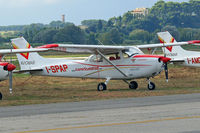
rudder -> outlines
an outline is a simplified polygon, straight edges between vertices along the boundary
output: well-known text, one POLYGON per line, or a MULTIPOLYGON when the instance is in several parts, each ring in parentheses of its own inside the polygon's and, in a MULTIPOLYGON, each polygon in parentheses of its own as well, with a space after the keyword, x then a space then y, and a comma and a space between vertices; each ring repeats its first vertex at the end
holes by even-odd
MULTIPOLYGON (((171 58, 175 60, 181 59, 186 51, 187 50, 185 50, 180 46, 169 46, 171 47, 162 48, 163 51, 166 56, 171 58)), ((158 37, 160 41, 160 43, 176 43, 176 41, 168 31, 164 32, 161 32, 157 33, 158 37)))
MULTIPOLYGON (((32 69, 40 67, 41 64, 44 59, 44 58, 40 56, 37 52, 32 52, 34 53, 24 53, 16 54, 20 65, 21 70, 32 70, 32 69)), ((11 39, 12 44, 14 49, 28 49, 32 48, 30 44, 22 37, 19 38, 11 39)))

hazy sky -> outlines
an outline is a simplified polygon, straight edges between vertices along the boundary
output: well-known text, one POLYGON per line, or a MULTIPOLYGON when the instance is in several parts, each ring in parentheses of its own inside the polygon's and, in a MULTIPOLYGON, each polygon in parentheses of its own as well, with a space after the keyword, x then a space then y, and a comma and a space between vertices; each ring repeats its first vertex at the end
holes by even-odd
MULTIPOLYGON (((103 19, 107 20, 112 17, 121 15, 128 11, 132 10, 138 7, 152 7, 157 0, 0 0, 0 25, 16 25, 36 23, 42 23, 47 24, 54 20, 61 20, 61 15, 64 14, 66 15, 66 21, 68 22, 72 22, 76 24, 80 24, 82 20, 93 19, 103 19)), ((174 1, 179 2, 188 1, 190 0, 164 0, 167 1, 174 1)))

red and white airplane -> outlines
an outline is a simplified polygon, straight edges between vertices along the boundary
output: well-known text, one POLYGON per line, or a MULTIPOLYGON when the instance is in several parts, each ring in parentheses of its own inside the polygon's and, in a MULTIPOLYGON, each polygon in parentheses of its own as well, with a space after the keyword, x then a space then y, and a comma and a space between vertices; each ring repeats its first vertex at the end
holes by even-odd
MULTIPOLYGON (((53 48, 51 49, 62 51, 74 53, 88 53, 93 54, 85 60, 75 60, 59 59, 45 58, 41 57, 38 53, 30 53, 27 57, 21 54, 17 54, 17 56, 20 66, 22 72, 29 72, 33 75, 48 76, 61 76, 65 77, 88 78, 99 78, 104 79, 107 81, 98 84, 97 89, 98 91, 102 91, 107 89, 107 85, 110 80, 123 80, 128 84, 130 89, 136 89, 138 86, 137 82, 135 81, 128 82, 128 80, 142 78, 147 78, 148 82, 148 90, 155 90, 155 84, 149 79, 159 74, 165 67, 164 67, 170 59, 166 57, 162 56, 154 55, 145 55, 139 48, 149 48, 171 46, 188 44, 188 42, 178 42, 180 43, 157 44, 152 44, 133 46, 113 46, 91 45, 78 45, 56 44, 51 44, 42 46, 41 48, 53 48)), ((11 39, 14 48, 26 48, 27 41, 22 37, 21 38, 11 39)), ((166 78, 168 73, 166 69, 166 78)))
MULTIPOLYGON (((24 55, 29 54, 27 53, 23 53, 26 52, 35 52, 46 51, 49 49, 45 49, 43 48, 39 49, 34 48, 32 49, 4 49, 0 50, 0 81, 6 80, 8 77, 9 75, 9 85, 10 93, 12 93, 12 71, 17 67, 11 63, 7 62, 3 62, 2 60, 4 56, 9 54, 20 53, 24 55)), ((0 91, 0 101, 2 98, 2 94, 0 91)))
MULTIPOLYGON (((175 64, 184 66, 195 67, 200 67, 200 52, 195 51, 191 51, 183 49, 181 46, 171 46, 162 49, 165 54, 165 56, 171 58, 170 62, 173 62, 175 64)), ((168 31, 164 32, 160 32, 156 34, 158 34, 158 37, 161 43, 165 44, 166 43, 177 43, 176 41, 168 31)), ((191 41, 189 42, 190 44, 199 45, 200 41, 198 40, 194 41, 191 41)))

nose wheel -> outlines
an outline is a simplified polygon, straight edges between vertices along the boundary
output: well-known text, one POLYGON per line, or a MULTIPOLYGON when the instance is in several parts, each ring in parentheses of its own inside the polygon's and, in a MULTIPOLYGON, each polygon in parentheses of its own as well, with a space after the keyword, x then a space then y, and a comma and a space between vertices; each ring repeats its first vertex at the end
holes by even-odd
POLYGON ((150 90, 155 90, 156 87, 154 83, 149 80, 149 82, 147 88, 150 90))
POLYGON ((99 91, 103 91, 108 89, 107 88, 106 84, 102 82, 103 83, 99 83, 97 87, 98 92, 99 91))

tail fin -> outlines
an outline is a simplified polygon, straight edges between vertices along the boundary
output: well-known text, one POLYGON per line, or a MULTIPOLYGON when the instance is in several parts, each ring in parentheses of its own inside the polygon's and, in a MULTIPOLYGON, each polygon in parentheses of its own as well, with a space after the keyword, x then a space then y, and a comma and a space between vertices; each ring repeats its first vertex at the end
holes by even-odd
MULTIPOLYGON (((43 62, 44 58, 40 56, 37 52, 32 52, 34 53, 23 53, 17 54, 17 56, 20 66, 21 70, 30 70, 37 69, 41 67, 41 63, 43 62)), ((22 37, 19 38, 11 39, 12 44, 14 49, 28 49, 32 48, 30 44, 22 37)))
MULTIPOLYGON (((171 58, 173 60, 178 60, 182 59, 186 51, 187 50, 185 50, 180 46, 169 46, 171 47, 162 48, 163 51, 166 56, 171 58)), ((157 33, 159 39, 161 43, 173 43, 173 42, 175 43, 176 41, 168 31, 164 32, 161 32, 157 33)))

